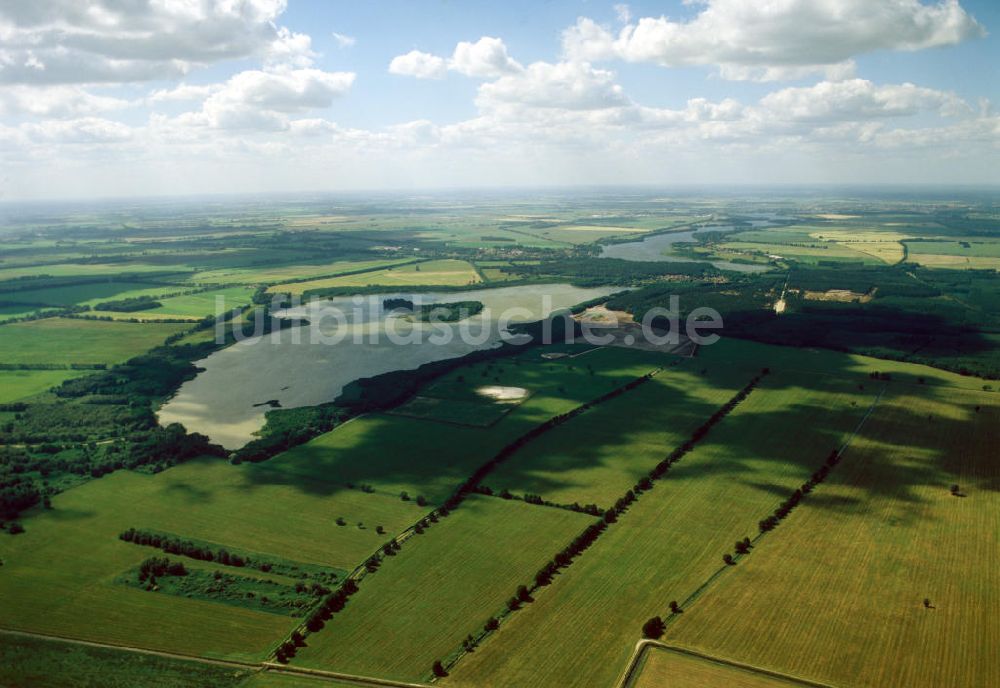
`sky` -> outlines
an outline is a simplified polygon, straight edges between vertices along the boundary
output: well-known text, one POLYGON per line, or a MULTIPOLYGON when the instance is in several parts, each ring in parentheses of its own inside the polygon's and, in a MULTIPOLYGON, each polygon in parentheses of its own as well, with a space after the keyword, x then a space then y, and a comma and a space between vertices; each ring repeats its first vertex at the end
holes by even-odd
POLYGON ((632 185, 1000 184, 1000 2, 993 0, 675 0, 663 2, 412 0, 0 0, 0 200, 146 196, 180 194, 632 185))

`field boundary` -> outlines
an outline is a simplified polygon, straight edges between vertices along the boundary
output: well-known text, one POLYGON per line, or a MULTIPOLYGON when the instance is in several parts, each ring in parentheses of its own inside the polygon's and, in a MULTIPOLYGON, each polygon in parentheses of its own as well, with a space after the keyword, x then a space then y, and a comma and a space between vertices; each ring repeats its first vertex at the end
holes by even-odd
POLYGON ((759 674, 812 688, 833 688, 830 685, 794 676, 704 653, 687 648, 667 644, 660 641, 648 639, 642 639, 637 642, 628 664, 619 679, 615 684, 615 688, 633 688, 635 679, 639 676, 642 661, 645 657, 649 648, 654 648, 676 653, 732 668, 759 674))
POLYGON ((529 599, 522 599, 513 609, 509 606, 490 619, 496 623, 492 628, 484 625, 484 631, 477 636, 471 645, 465 644, 449 656, 444 664, 444 669, 449 672, 458 664, 465 655, 472 651, 493 634, 507 618, 523 605, 533 601, 531 595, 554 582, 555 574, 569 566, 590 547, 627 512, 628 508, 644 493, 652 489, 655 483, 666 476, 671 466, 695 448, 698 443, 707 436, 713 427, 722 421, 757 388, 762 379, 770 373, 770 369, 764 368, 691 434, 690 438, 676 448, 655 466, 618 500, 615 505, 589 526, 537 573, 531 585, 523 586, 529 594, 529 599))
MULTIPOLYGON (((386 553, 385 547, 395 547, 397 552, 405 542, 415 535, 422 533, 461 505, 465 498, 476 492, 479 481, 522 446, 595 406, 624 394, 646 382, 667 368, 660 366, 596 398, 585 402, 564 413, 551 417, 514 439, 481 465, 439 506, 432 509, 408 527, 379 547, 347 575, 343 583, 330 595, 319 602, 306 614, 306 618, 274 645, 268 656, 279 660, 278 653, 290 644, 294 647, 293 634, 299 634, 300 640, 321 631, 336 612, 347 603, 347 598, 356 592, 358 585, 366 575, 380 566, 386 553), (316 630, 310 628, 311 623, 316 630)), ((289 662, 294 658, 294 654, 285 655, 289 662)), ((275 663, 281 666, 285 663, 275 663)))

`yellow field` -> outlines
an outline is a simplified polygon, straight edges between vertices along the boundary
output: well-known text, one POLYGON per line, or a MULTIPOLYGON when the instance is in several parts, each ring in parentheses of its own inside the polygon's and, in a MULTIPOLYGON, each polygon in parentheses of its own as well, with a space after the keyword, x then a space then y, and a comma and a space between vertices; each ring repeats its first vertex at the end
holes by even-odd
POLYGON ((794 681, 786 680, 763 673, 715 662, 695 656, 665 648, 649 647, 645 651, 641 660, 640 671, 636 677, 628 683, 628 688, 718 688, 722 686, 729 688, 793 688, 804 684, 794 681))
POLYGON ((995 451, 1000 435, 1000 405, 992 394, 894 385, 829 480, 749 556, 700 597, 668 630, 664 640, 706 653, 836 685, 864 685, 912 687, 999 686, 1000 608, 1000 468, 995 451), (950 484, 958 484, 964 496, 950 495, 950 484))
POLYGON ((908 257, 907 262, 922 265, 926 267, 956 269, 985 269, 1000 270, 1000 258, 987 256, 973 256, 930 254, 917 254, 911 253, 908 257))
POLYGON ((406 286, 463 286, 477 283, 482 280, 471 264, 463 260, 445 259, 404 265, 400 267, 357 274, 274 286, 268 291, 277 292, 285 292, 297 295, 309 290, 336 287, 360 287, 374 285, 391 287, 406 286))

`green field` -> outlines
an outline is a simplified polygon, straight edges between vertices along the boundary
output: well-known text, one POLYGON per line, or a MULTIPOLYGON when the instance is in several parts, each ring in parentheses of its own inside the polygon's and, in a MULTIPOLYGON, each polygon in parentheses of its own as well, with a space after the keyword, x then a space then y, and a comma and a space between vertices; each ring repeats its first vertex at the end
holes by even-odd
POLYGON ((492 615, 499 614, 520 584, 530 584, 536 570, 594 520, 592 516, 489 497, 472 496, 459 509, 422 534, 411 537, 396 556, 386 558, 378 572, 364 579, 359 593, 322 630, 309 636, 308 644, 291 663, 296 666, 417 681, 429 675, 432 664, 458 649, 466 635, 481 633, 483 624, 492 615))
POLYGON ((706 652, 835 685, 852 685, 860 675, 871 685, 926 686, 1000 685, 1000 663, 996 662, 1000 635, 996 622, 1000 607, 1000 574, 996 563, 1000 545, 998 482, 1000 469, 994 454, 1000 434, 1000 402, 995 395, 894 385, 829 481, 748 558, 711 588, 668 631, 666 640, 706 652), (959 484, 964 498, 950 495, 950 484, 959 484), (923 599, 931 600, 932 609, 924 609, 923 599))
POLYGON ((674 358, 679 365, 670 367, 634 391, 608 402, 548 433, 521 450, 489 476, 488 485, 495 490, 507 489, 516 494, 537 494, 549 501, 564 504, 595 504, 603 508, 609 507, 668 453, 690 436, 691 432, 737 391, 749 377, 744 371, 721 366, 701 376, 696 362, 674 358))
POLYGON ((191 277, 190 281, 202 284, 229 283, 256 284, 273 284, 293 280, 335 275, 353 271, 364 270, 399 264, 413 260, 400 258, 391 260, 365 260, 357 261, 339 260, 313 264, 309 262, 275 266, 236 267, 201 271, 191 277))
POLYGON ((173 319, 180 318, 196 321, 208 316, 231 311, 235 308, 248 305, 251 301, 253 293, 248 287, 231 287, 223 289, 213 290, 172 297, 157 299, 161 306, 150 310, 118 313, 101 311, 97 312, 101 315, 107 314, 116 319, 134 319, 154 321, 158 319, 173 319))
POLYGON ((395 268, 280 285, 272 287, 270 291, 287 292, 293 294, 301 294, 309 290, 346 287, 384 286, 388 287, 409 286, 463 286, 479 283, 481 279, 473 266, 464 260, 444 259, 408 264, 395 268))
MULTIPOLYGON (((537 600, 502 626, 497 634, 455 667, 447 682, 463 686, 563 685, 570 686, 612 686, 625 666, 643 623, 652 616, 665 613, 670 600, 683 601, 723 566, 722 557, 739 538, 756 535, 757 523, 821 464, 831 447, 838 446, 857 424, 874 395, 845 380, 810 380, 807 388, 796 375, 778 372, 773 374, 647 494, 643 495, 596 544, 536 595, 537 600)), ((628 438, 627 426, 619 429, 628 438)))
POLYGON ((42 393, 68 379, 86 374, 86 371, 64 370, 0 370, 0 404, 9 403, 23 399, 42 393))
POLYGON ((152 688, 202 688, 206 685, 221 688, 251 685, 243 682, 253 675, 251 671, 128 652, 108 648, 90 647, 54 640, 45 640, 2 634, 0 638, 0 684, 9 688, 133 688, 137 686, 152 688))
POLYGON ((5 300, 29 303, 43 303, 51 306, 92 305, 108 300, 151 296, 178 291, 179 287, 160 284, 137 282, 113 282, 109 281, 78 285, 40 289, 15 291, 2 295, 5 300))
MULTIPOLYGON (((490 427, 452 425, 391 414, 370 414, 348 423, 261 465, 262 472, 274 471, 306 489, 330 489, 321 485, 370 484, 381 492, 394 495, 406 490, 412 497, 420 493, 433 503, 446 498, 455 486, 511 440, 558 413, 562 413, 652 370, 665 360, 661 354, 622 349, 602 349, 579 359, 542 360, 537 351, 493 362, 489 375, 499 377, 499 384, 524 387, 532 396, 490 427), (584 360, 593 368, 593 375, 584 365, 584 360), (421 452, 414 447, 434 447, 421 452)), ((487 364, 481 363, 453 372, 439 384, 447 385, 461 376, 467 380, 481 380, 487 372, 487 364)))
POLYGON ((1000 269, 1000 241, 980 238, 960 238, 955 240, 917 241, 907 242, 908 255, 907 262, 919 264, 928 267, 956 269, 1000 269))
POLYGON ((5 600, 4 627, 205 656, 258 659, 296 623, 292 617, 253 611, 232 605, 147 592, 115 583, 114 579, 157 551, 118 540, 118 534, 131 527, 151 529, 302 562, 351 569, 386 540, 374 531, 378 524, 393 534, 412 524, 425 511, 414 503, 359 490, 311 491, 283 483, 273 472, 263 476, 257 465, 232 466, 220 460, 193 461, 154 475, 121 471, 54 496, 52 510, 41 510, 25 519, 26 534, 0 538, 0 556, 3 560, 0 595, 5 600), (29 593, 41 586, 48 592, 42 597, 29 593), (343 527, 334 523, 339 516, 348 523, 343 527))
POLYGON ((161 344, 167 337, 191 326, 174 323, 142 324, 63 318, 50 318, 39 320, 8 324, 0 327, 0 363, 24 364, 119 363, 161 344))

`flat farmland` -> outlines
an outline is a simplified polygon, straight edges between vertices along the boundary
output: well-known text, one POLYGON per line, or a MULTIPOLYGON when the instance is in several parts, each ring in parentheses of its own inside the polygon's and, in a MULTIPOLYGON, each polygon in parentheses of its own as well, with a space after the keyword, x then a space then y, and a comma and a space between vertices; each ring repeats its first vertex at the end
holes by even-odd
MULTIPOLYGON (((701 443, 623 514, 605 534, 536 596, 537 600, 516 614, 474 653, 463 657, 445 683, 458 686, 611 686, 624 669, 644 622, 653 615, 666 615, 669 601, 683 602, 722 567, 722 554, 732 551, 734 541, 757 534, 757 523, 790 494, 856 426, 875 395, 843 380, 811 381, 809 387, 800 386, 795 375, 774 373, 711 432, 701 443)), ((617 428, 623 452, 628 450, 628 426, 617 428)))
POLYGON ((443 259, 402 265, 398 267, 322 279, 273 286, 270 291, 276 291, 300 294, 310 290, 343 287, 384 286, 388 287, 411 286, 464 286, 481 282, 478 272, 467 260, 443 259))
POLYGON ((52 306, 66 306, 75 304, 92 305, 111 299, 120 299, 144 296, 155 296, 173 291, 178 291, 177 287, 161 284, 137 282, 97 282, 97 283, 10 292, 3 295, 4 300, 27 303, 42 303, 52 306))
POLYGON ((998 617, 1000 613, 1000 468, 995 455, 1000 433, 1000 406, 995 395, 893 385, 830 479, 748 557, 726 575, 668 629, 666 640, 711 654, 836 685, 863 683, 874 686, 1000 686, 998 617), (962 497, 949 494, 951 484, 959 484, 962 497))
POLYGON ((4 601, 3 627, 201 656, 258 660, 298 622, 293 617, 261 612, 217 602, 153 593, 115 583, 115 578, 158 550, 119 541, 118 534, 131 527, 161 531, 229 547, 349 570, 387 539, 375 531, 380 524, 389 532, 399 532, 426 512, 414 503, 358 490, 303 489, 280 482, 272 472, 263 477, 254 465, 233 466, 221 460, 195 460, 153 475, 120 471, 53 496, 53 510, 38 510, 25 520, 26 533, 0 539, 0 558, 4 562, 0 596, 4 601), (41 587, 46 590, 45 596, 30 594, 41 587), (345 526, 336 525, 336 518, 344 518, 345 526))
POLYGON ((239 307, 250 304, 253 293, 248 287, 231 287, 223 289, 213 290, 158 299, 161 307, 143 311, 127 312, 99 312, 117 319, 135 319, 152 321, 169 318, 173 319, 182 318, 195 321, 214 315, 218 312, 227 312, 239 307), (216 299, 222 299, 219 304, 216 299))
POLYGON ((268 265, 224 268, 201 271, 189 278, 192 283, 207 284, 239 283, 246 284, 273 284, 289 280, 330 276, 360 270, 376 269, 409 262, 413 259, 394 259, 390 260, 366 260, 356 261, 342 260, 320 263, 311 263, 301 262, 293 264, 276 266, 268 265))
POLYGON ((489 427, 460 426, 391 414, 370 414, 347 423, 258 466, 262 472, 278 472, 282 481, 293 481, 303 486, 330 483, 370 484, 380 492, 397 496, 404 490, 412 497, 423 495, 434 504, 448 497, 456 486, 507 443, 555 415, 563 413, 675 359, 654 353, 610 348, 591 352, 579 359, 565 358, 546 362, 536 352, 460 368, 429 387, 439 393, 445 388, 477 386, 484 380, 527 389, 531 397, 489 427))
POLYGON ((62 318, 50 318, 9 324, 0 327, 0 362, 18 364, 119 363, 161 344, 169 336, 189 328, 190 324, 166 323, 143 324, 62 318))
POLYGON ((99 686, 103 688, 202 688, 209 685, 215 688, 233 688, 246 685, 245 681, 252 677, 252 671, 129 652, 109 648, 91 647, 61 641, 0 634, 0 684, 13 688, 67 688, 81 686, 99 686))
POLYGON ((396 556, 386 557, 379 571, 365 578, 358 593, 351 598, 344 610, 333 616, 324 629, 309 636, 307 648, 301 649, 291 664, 297 666, 415 681, 428 677, 432 664, 458 649, 466 635, 479 633, 486 619, 502 610, 520 584, 529 584, 539 567, 595 519, 588 515, 488 497, 471 496, 460 508, 422 534, 411 537, 396 556))
POLYGON ((919 264, 928 267, 959 269, 1000 269, 1000 242, 993 240, 984 240, 980 238, 921 241, 912 241, 907 243, 908 255, 907 262, 919 264))
POLYGON ((722 685, 731 688, 795 688, 807 685, 797 681, 783 679, 758 672, 708 660, 700 657, 659 647, 650 647, 645 651, 636 677, 627 684, 627 688, 661 688, 665 686, 672 688, 717 688, 722 685))
POLYGON ((0 370, 0 404, 10 403, 42 393, 68 379, 86 374, 88 371, 62 370, 0 370))
POLYGON ((697 361, 675 358, 678 365, 670 367, 636 389, 597 407, 546 434, 522 449, 490 475, 486 482, 493 490, 507 489, 516 494, 537 494, 549 501, 562 504, 596 504, 602 508, 608 508, 654 466, 690 436, 691 432, 731 398, 749 377, 744 371, 723 366, 716 367, 706 375, 700 374, 697 361))

